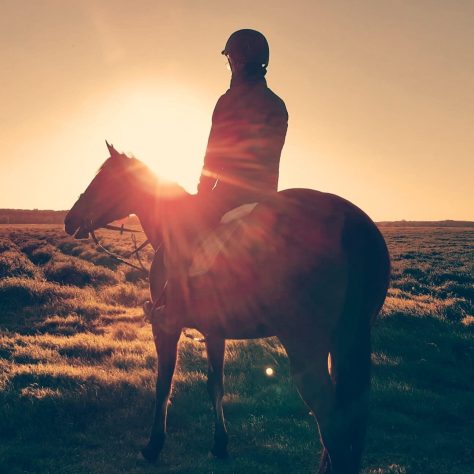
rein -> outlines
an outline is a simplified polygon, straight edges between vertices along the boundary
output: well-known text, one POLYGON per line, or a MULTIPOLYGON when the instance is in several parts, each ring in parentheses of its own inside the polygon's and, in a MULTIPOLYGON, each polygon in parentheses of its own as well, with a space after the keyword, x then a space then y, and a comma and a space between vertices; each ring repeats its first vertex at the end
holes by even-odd
POLYGON ((124 228, 123 225, 119 227, 107 224, 101 228, 115 231, 119 231, 122 235, 124 231, 125 232, 130 232, 132 236, 133 244, 134 242, 135 249, 127 255, 128 256, 123 257, 109 250, 101 244, 96 235, 94 231, 90 231, 90 235, 97 246, 108 255, 116 260, 142 272, 148 277, 149 271, 145 267, 140 257, 139 252, 148 245, 152 243, 147 239, 139 246, 137 248, 135 233, 142 232, 138 230, 124 228), (140 266, 137 266, 128 260, 135 254, 140 266))
POLYGON ((131 229, 125 228, 123 224, 119 227, 120 226, 116 226, 109 224, 108 224, 100 228, 111 230, 118 231, 122 234, 124 233, 122 232, 138 233, 142 233, 142 231, 138 230, 131 229))

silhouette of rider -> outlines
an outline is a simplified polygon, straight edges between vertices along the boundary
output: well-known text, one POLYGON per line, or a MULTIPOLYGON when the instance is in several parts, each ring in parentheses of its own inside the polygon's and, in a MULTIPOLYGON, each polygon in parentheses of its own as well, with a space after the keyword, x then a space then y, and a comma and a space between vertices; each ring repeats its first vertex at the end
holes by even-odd
MULTIPOLYGON (((213 112, 211 129, 195 202, 200 222, 201 228, 216 225, 224 213, 242 204, 260 201, 277 190, 280 158, 286 135, 288 122, 288 114, 284 102, 268 88, 265 77, 269 60, 269 45, 263 34, 252 29, 243 29, 233 33, 229 38, 222 53, 227 57, 232 73, 230 87, 225 94, 220 97, 213 112)), ((164 253, 162 249, 156 254, 150 273, 150 283, 162 288, 166 280, 166 273, 177 268, 175 264, 165 272, 164 253)), ((148 301, 144 306, 145 312, 150 319, 160 321, 164 328, 167 324, 164 312, 168 292, 172 289, 168 286, 162 293, 162 297, 152 305, 148 301)), ((176 245, 166 245, 168 252, 175 252, 180 255, 176 245)))
POLYGON ((288 115, 285 104, 279 97, 268 88, 265 77, 269 61, 269 45, 263 34, 251 29, 244 29, 234 32, 229 38, 222 53, 226 56, 232 72, 230 87, 225 94, 220 97, 213 112, 211 129, 198 189, 198 196, 210 213, 216 217, 241 204, 259 201, 267 195, 277 191, 280 158, 286 135, 288 122, 288 115))

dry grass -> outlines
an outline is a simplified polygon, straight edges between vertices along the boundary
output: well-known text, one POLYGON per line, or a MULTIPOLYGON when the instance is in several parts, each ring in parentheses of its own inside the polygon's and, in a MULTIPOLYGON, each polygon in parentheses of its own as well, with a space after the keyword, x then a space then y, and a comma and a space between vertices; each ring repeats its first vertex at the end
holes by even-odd
MULTIPOLYGON (((222 464, 206 457, 212 438, 212 416, 205 387, 206 357, 203 345, 182 337, 169 421, 169 438, 158 466, 149 466, 136 456, 146 439, 152 411, 156 358, 150 328, 142 322, 140 306, 147 296, 147 285, 139 273, 121 266, 87 241, 75 241, 64 234, 59 226, 29 226, 0 226, 0 473, 41 473, 178 472, 185 473, 310 472, 315 465, 314 452, 318 444, 315 425, 291 383, 285 352, 276 339, 228 343, 227 353, 225 410, 229 425, 232 459, 222 464), (274 368, 274 377, 264 375, 267 366, 274 368)), ((374 328, 372 411, 364 462, 366 474, 411 473, 474 473, 472 442, 474 410, 472 369, 474 362, 473 331, 474 324, 473 231, 468 229, 432 228, 383 228, 393 259, 392 285, 381 317, 374 328)), ((131 247, 130 238, 105 232, 102 237, 106 245, 124 255, 131 247)), ((152 254, 149 250, 145 260, 150 261, 152 254)))

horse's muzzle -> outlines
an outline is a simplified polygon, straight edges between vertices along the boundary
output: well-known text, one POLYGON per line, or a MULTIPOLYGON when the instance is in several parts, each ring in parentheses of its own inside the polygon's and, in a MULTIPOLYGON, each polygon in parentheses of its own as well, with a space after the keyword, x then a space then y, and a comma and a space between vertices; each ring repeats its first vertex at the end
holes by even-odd
POLYGON ((74 219, 69 213, 65 219, 65 230, 67 234, 73 236, 77 239, 83 239, 89 237, 89 232, 88 228, 83 221, 79 221, 78 219, 74 219))

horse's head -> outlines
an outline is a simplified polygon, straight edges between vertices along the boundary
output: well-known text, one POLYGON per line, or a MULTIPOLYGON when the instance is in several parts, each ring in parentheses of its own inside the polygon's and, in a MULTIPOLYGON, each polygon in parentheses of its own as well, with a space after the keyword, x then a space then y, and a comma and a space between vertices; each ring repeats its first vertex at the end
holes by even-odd
POLYGON ((103 164, 94 178, 85 191, 79 198, 68 213, 65 219, 65 229, 68 234, 73 235, 77 238, 87 238, 90 232, 115 220, 123 218, 133 212, 131 198, 133 194, 131 190, 131 180, 133 169, 138 161, 116 151, 114 147, 106 142, 110 156, 103 164))

